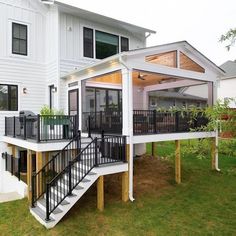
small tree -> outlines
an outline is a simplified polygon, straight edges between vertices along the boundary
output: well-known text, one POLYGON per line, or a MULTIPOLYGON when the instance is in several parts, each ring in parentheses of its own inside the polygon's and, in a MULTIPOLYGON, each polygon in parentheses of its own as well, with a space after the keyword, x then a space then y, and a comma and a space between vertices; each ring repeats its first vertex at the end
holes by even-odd
POLYGON ((236 28, 232 29, 231 29, 220 37, 220 42, 227 42, 226 48, 228 49, 226 50, 230 50, 231 47, 235 45, 236 39, 236 28))

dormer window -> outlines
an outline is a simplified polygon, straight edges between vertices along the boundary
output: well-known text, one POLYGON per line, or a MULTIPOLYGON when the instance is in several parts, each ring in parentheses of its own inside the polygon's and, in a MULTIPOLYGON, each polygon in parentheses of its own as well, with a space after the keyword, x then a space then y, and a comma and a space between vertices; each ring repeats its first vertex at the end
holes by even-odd
POLYGON ((123 51, 128 51, 129 49, 129 39, 125 37, 121 37, 117 35, 112 34, 84 27, 83 30, 83 53, 84 57, 100 59, 103 59, 116 54, 123 51))
POLYGON ((26 56, 27 56, 27 25, 20 24, 16 23, 12 23, 12 53, 15 54, 26 56))

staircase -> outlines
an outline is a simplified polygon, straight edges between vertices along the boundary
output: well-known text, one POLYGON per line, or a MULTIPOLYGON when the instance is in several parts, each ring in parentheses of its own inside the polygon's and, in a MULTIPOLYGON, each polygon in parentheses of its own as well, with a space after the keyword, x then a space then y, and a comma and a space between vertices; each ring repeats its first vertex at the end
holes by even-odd
POLYGON ((78 135, 70 141, 68 145, 56 155, 37 173, 32 177, 32 206, 30 211, 39 222, 47 228, 53 228, 62 218, 94 183, 100 175, 125 171, 123 167, 127 165, 127 162, 125 165, 125 148, 126 142, 125 137, 119 136, 104 136, 100 138, 95 137, 94 139, 88 138, 82 138, 78 135), (105 171, 107 167, 109 170, 105 171))

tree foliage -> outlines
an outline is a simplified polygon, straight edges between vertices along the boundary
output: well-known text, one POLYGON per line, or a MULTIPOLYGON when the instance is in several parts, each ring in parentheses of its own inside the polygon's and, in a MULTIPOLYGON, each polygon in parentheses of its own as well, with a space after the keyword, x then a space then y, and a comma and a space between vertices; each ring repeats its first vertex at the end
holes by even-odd
POLYGON ((231 29, 220 37, 220 42, 227 42, 226 48, 228 49, 226 50, 230 50, 231 47, 235 45, 236 39, 236 28, 232 29, 231 29))

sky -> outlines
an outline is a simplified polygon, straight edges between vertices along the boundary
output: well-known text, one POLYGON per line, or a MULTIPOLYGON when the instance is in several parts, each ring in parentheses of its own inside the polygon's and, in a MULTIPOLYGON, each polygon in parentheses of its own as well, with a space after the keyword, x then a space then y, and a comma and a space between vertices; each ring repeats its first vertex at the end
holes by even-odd
POLYGON ((232 47, 230 51, 226 51, 225 44, 219 42, 219 37, 231 28, 236 28, 236 0, 161 0, 148 0, 144 1, 124 0, 115 1, 109 0, 88 0, 84 1, 76 0, 58 0, 61 2, 73 5, 83 9, 87 10, 110 17, 153 30, 157 32, 156 34, 149 37, 147 42, 147 46, 153 46, 177 41, 186 40, 212 61, 218 65, 222 64, 228 60, 236 60, 236 46, 232 47))

